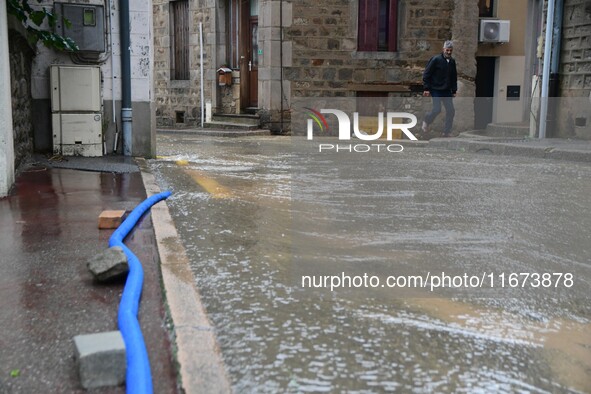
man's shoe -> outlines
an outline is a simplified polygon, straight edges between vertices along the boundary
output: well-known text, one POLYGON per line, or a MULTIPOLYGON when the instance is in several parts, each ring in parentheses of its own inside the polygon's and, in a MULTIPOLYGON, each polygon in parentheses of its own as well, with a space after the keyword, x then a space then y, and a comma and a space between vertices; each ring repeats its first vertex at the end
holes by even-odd
POLYGON ((442 133, 441 137, 444 138, 449 138, 451 137, 451 133, 442 133))
POLYGON ((426 133, 429 131, 429 125, 424 121, 423 120, 422 127, 422 131, 426 133))

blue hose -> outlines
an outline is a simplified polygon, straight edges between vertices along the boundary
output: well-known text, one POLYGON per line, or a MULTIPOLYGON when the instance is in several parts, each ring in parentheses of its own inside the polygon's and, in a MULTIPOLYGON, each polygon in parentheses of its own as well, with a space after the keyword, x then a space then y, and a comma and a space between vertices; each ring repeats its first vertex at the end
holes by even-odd
POLYGON ((168 191, 150 197, 137 206, 114 232, 109 240, 109 247, 120 246, 124 251, 128 261, 129 271, 119 307, 118 316, 118 325, 125 343, 127 364, 126 377, 126 392, 151 394, 153 390, 150 366, 144 340, 137 317, 143 282, 143 269, 140 261, 123 243, 124 238, 130 233, 144 213, 156 203, 169 197, 172 194, 168 191))

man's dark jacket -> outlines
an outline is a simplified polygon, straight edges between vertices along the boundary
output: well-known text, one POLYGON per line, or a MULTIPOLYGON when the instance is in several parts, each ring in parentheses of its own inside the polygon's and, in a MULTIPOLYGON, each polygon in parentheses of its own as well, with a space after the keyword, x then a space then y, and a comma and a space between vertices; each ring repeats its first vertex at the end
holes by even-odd
POLYGON ((447 91, 451 90, 451 94, 455 94, 457 90, 457 76, 456 63, 454 59, 450 57, 449 63, 442 53, 432 57, 428 63, 424 71, 423 76, 424 90, 430 91, 434 90, 447 91))

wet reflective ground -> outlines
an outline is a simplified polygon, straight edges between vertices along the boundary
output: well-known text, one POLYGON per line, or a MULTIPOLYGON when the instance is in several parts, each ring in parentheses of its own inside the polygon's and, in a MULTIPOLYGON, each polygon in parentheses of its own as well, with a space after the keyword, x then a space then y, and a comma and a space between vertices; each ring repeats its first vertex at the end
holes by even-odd
POLYGON ((585 164, 418 149, 409 149, 395 155, 318 154, 306 144, 283 137, 240 139, 213 139, 176 135, 159 135, 159 159, 149 162, 162 187, 175 193, 167 202, 188 253, 196 280, 214 327, 236 392, 474 392, 587 392, 591 391, 591 309, 590 305, 591 215, 591 166, 585 164), (497 285, 449 291, 416 288, 362 287, 341 289, 301 288, 302 276, 370 275, 384 281, 389 275, 432 275, 443 271, 451 275, 493 275, 497 285), (555 281, 549 286, 517 285, 500 288, 499 277, 502 273, 572 273, 574 282, 555 281))
MULTIPOLYGON (((117 330, 117 313, 125 278, 119 278, 106 283, 96 283, 87 267, 87 261, 108 248, 108 242, 113 229, 98 230, 98 218, 103 210, 133 210, 146 196, 140 173, 111 173, 52 168, 48 165, 39 164, 24 169, 18 176, 14 187, 9 196, 0 200, 0 368, 0 393, 86 393, 81 384, 75 359, 74 336, 117 330)), ((158 252, 150 215, 145 215, 124 242, 143 264, 144 280, 139 318, 150 361, 154 391, 160 393, 176 392, 177 387, 174 365, 165 317, 158 252)), ((125 386, 91 390, 96 393, 124 393, 125 386)))

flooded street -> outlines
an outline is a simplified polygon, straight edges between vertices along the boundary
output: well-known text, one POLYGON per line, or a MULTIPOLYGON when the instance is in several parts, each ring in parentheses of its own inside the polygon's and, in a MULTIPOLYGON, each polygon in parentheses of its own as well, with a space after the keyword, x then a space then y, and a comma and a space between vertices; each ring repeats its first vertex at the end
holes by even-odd
POLYGON ((591 165, 578 163, 411 148, 399 153, 321 153, 305 141, 283 137, 213 138, 176 134, 158 135, 158 159, 148 162, 162 189, 174 192, 167 203, 188 254, 195 279, 216 332, 235 393, 280 392, 591 392, 591 199, 591 165))

